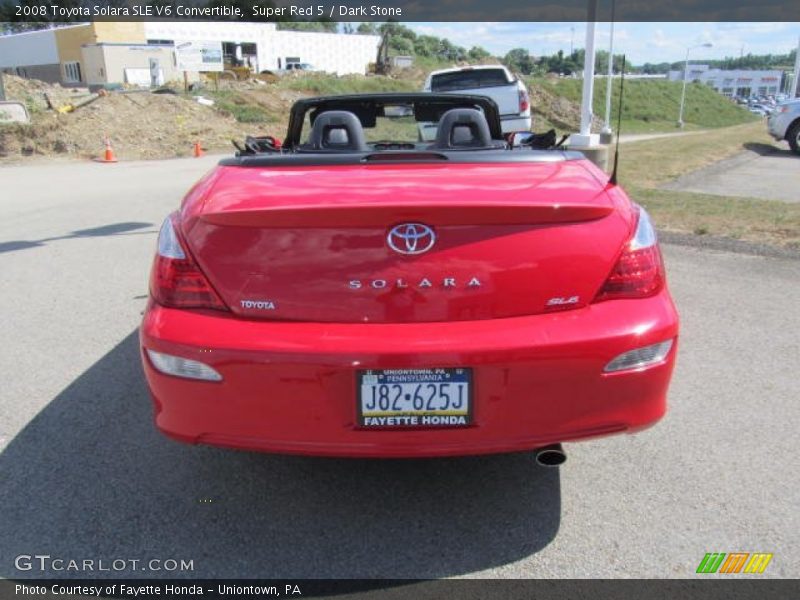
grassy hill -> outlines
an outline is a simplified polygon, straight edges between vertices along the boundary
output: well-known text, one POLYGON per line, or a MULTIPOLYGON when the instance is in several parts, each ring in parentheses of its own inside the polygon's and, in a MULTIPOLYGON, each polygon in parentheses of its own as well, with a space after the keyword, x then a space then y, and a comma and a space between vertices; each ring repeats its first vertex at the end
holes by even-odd
MULTIPOLYGON (((682 83, 662 80, 626 80, 625 85, 622 128, 623 133, 643 133, 675 130, 679 111, 682 83)), ((687 86, 684 119, 687 129, 717 128, 757 121, 758 118, 706 86, 692 83, 687 86)), ((534 93, 538 90, 580 104, 582 91, 582 80, 570 79, 530 78, 527 82, 534 93)), ((596 79, 593 112, 602 119, 605 114, 606 79, 596 79)), ((619 80, 614 80, 612 92, 612 107, 613 129, 616 129, 619 88, 619 80)))
POLYGON ((345 94, 418 91, 422 85, 411 78, 393 78, 381 76, 374 76, 366 77, 359 75, 348 75, 338 76, 322 73, 309 73, 296 76, 288 76, 281 79, 275 86, 280 89, 284 89, 321 96, 345 94))

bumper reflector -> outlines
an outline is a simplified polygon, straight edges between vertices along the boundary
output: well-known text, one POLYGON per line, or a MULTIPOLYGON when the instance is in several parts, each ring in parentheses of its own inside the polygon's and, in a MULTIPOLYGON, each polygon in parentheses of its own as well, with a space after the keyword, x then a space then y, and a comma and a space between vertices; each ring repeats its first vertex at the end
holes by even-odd
POLYGON ((671 339, 666 341, 625 352, 617 356, 605 366, 604 372, 614 372, 623 370, 638 369, 650 366, 658 363, 664 360, 668 354, 673 344, 673 340, 671 339))
POLYGON ((218 372, 208 365, 201 362, 180 357, 157 352, 147 349, 147 353, 152 363, 157 370, 165 374, 185 378, 212 381, 221 381, 222 377, 218 372))

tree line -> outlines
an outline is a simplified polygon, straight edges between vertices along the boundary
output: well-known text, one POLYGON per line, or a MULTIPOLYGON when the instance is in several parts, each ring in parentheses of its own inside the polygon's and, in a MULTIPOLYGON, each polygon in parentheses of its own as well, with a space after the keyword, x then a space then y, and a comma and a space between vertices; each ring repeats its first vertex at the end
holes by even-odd
MULTIPOLYGON (((768 54, 760 55, 748 54, 737 58, 731 57, 715 60, 702 60, 698 59, 693 61, 708 64, 711 68, 715 68, 727 70, 746 69, 756 70, 785 69, 793 68, 797 51, 796 49, 786 54, 768 54)), ((671 70, 682 70, 684 66, 684 61, 668 63, 646 63, 639 68, 644 73, 665 73, 671 70)))
POLYGON ((356 28, 355 33, 388 35, 390 53, 394 55, 406 55, 437 59, 450 62, 479 61, 492 57, 491 53, 479 45, 473 46, 468 49, 453 43, 447 39, 432 35, 418 34, 406 26, 396 22, 389 21, 385 23, 363 22, 356 28))

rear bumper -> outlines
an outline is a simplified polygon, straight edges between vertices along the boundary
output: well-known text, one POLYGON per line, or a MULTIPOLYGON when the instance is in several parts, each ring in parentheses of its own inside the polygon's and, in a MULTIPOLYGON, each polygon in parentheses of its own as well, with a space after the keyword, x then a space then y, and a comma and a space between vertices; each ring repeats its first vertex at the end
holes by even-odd
POLYGON ((772 138, 778 141, 782 141, 785 137, 785 131, 780 131, 777 125, 774 121, 768 119, 768 132, 772 138))
POLYGON ((522 131, 531 131, 532 125, 532 120, 531 116, 523 117, 515 115, 506 115, 501 117, 501 129, 503 133, 510 133, 522 131))
MULTIPOLYGON (((501 115, 501 130, 503 134, 524 131, 531 131, 532 127, 532 115, 524 116, 514 114, 510 115, 501 115)), ((421 141, 427 142, 431 142, 435 140, 438 127, 437 123, 420 122, 418 125, 419 137, 421 141)))
POLYGON ((767 124, 768 132, 775 140, 780 141, 784 140, 786 138, 787 132, 790 122, 790 120, 786 114, 776 114, 774 113, 768 117, 767 124))
POLYGON ((677 337, 679 320, 667 291, 649 299, 611 301, 560 313, 496 320, 406 324, 337 324, 246 321, 219 314, 169 309, 149 303, 140 332, 142 347, 205 362, 224 376, 221 382, 192 381, 158 373, 143 352, 144 371, 154 400, 156 424, 166 434, 181 441, 293 454, 381 457, 467 455, 531 449, 554 443, 641 429, 655 423, 664 413, 676 344, 664 362, 643 370, 604 374, 603 367, 621 352, 677 337), (356 425, 356 372, 360 369, 420 368, 424 367, 471 367, 473 371, 474 425, 459 429, 365 430, 356 425))

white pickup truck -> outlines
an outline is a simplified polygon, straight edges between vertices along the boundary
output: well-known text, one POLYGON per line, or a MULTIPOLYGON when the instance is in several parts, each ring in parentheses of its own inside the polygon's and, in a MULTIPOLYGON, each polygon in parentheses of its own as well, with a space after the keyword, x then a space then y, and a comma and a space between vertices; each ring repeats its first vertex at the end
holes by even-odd
MULTIPOLYGON (((479 65, 433 71, 426 77, 422 92, 471 94, 487 96, 496 102, 500 110, 502 131, 506 133, 521 131, 530 131, 532 125, 530 103, 528 91, 524 83, 513 75, 507 68, 501 65, 479 65)), ((436 137, 437 123, 419 123, 420 139, 424 141, 432 141, 436 137)))

